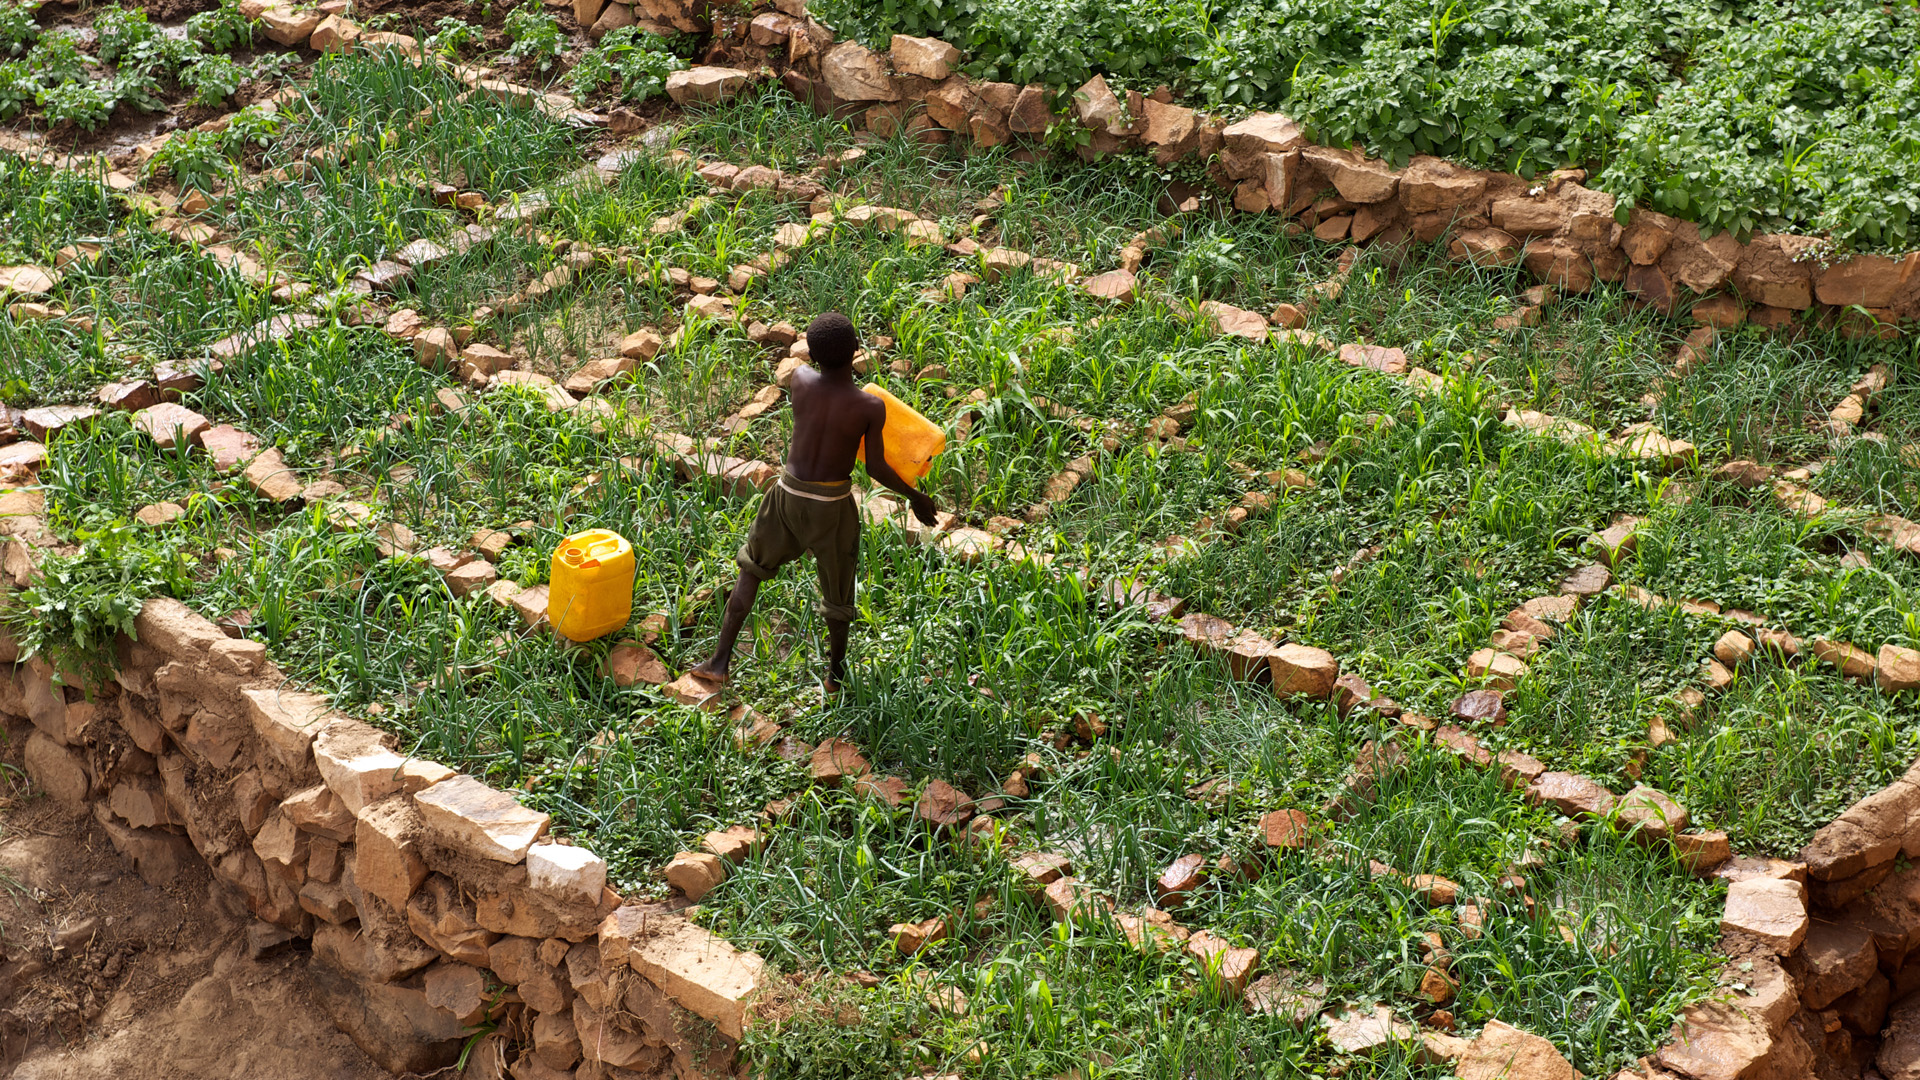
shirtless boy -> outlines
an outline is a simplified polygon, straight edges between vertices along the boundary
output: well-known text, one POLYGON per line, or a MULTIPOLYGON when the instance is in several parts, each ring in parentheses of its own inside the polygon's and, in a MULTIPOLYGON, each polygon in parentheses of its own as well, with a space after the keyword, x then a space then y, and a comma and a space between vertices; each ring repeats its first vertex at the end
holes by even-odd
POLYGON ((854 327, 844 315, 833 311, 815 318, 805 333, 814 367, 800 366, 789 389, 795 430, 779 482, 764 495, 753 527, 736 560, 741 572, 729 598, 715 653, 691 673, 714 681, 726 681, 736 638, 755 601, 760 584, 803 553, 814 554, 822 598, 818 608, 828 626, 829 652, 825 691, 836 694, 844 674, 844 658, 854 599, 861 520, 852 496, 851 475, 862 439, 866 442, 865 464, 871 479, 906 497, 916 517, 925 525, 935 524, 935 510, 931 498, 907 485, 886 462, 883 435, 885 404, 856 387, 851 364, 859 342, 854 327))

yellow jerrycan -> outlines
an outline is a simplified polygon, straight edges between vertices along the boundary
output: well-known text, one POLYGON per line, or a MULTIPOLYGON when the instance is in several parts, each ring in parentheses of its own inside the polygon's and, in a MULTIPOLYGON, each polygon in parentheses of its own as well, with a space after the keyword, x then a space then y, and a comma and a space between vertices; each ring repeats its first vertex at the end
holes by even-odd
MULTIPOLYGON (((886 449, 885 460, 910 487, 917 488, 919 482, 930 470, 932 459, 944 450, 946 438, 943 430, 885 389, 874 383, 863 387, 865 392, 880 399, 886 407, 883 435, 886 449)), ((857 461, 866 462, 864 438, 857 454, 857 461)))
POLYGON ((598 638, 625 625, 631 614, 635 559, 630 543, 616 532, 595 528, 565 538, 552 554, 547 615, 556 632, 572 641, 583 642, 598 638))

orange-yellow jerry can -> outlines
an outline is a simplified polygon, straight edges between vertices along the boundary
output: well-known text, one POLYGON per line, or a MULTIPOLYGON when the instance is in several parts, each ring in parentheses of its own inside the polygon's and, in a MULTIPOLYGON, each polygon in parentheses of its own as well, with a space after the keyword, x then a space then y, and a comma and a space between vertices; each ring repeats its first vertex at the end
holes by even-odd
POLYGON ((628 540, 610 530, 592 529, 565 538, 552 554, 547 617, 557 633, 578 643, 592 640, 622 627, 630 619, 636 560, 628 540))
MULTIPOLYGON (((885 460, 909 486, 917 488, 919 482, 930 470, 932 459, 943 451, 946 440, 945 431, 879 385, 869 384, 863 388, 865 392, 878 398, 887 406, 883 434, 886 449, 885 460)), ((857 454, 857 461, 866 461, 864 438, 857 454)))

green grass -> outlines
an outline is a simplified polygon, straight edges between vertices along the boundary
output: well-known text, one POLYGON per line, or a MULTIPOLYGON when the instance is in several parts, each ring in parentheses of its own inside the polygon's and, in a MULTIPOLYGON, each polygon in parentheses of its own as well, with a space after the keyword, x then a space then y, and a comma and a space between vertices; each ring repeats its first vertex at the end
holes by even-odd
MULTIPOLYGON (((610 527, 635 541, 635 614, 661 613, 670 627, 653 647, 677 671, 707 655, 755 502, 678 480, 651 443, 664 430, 704 437, 774 376, 775 359, 744 328, 838 308, 892 343, 872 376, 933 417, 978 413, 928 477, 928 491, 971 524, 1023 514, 1066 462, 1090 456, 1096 474, 1015 539, 1056 563, 966 562, 884 526, 867 529, 847 695, 827 709, 816 692, 824 634, 805 565, 768 583, 743 638, 732 692, 806 742, 844 736, 914 789, 937 777, 984 796, 1036 754, 1047 772, 1001 813, 1025 843, 1070 852, 1078 875, 1131 908, 1176 856, 1252 856, 1261 813, 1299 807, 1325 824, 1314 852, 1269 862, 1256 882, 1215 875, 1178 917, 1263 952, 1263 969, 1325 983, 1330 1003, 1386 1001, 1419 1018, 1420 934, 1447 938, 1465 1032, 1495 1016, 1546 1035, 1592 1076, 1646 1053, 1710 979, 1719 900, 1661 850, 1564 823, 1401 729, 1408 764, 1342 821, 1326 813, 1362 745, 1392 733, 1374 713, 1277 700, 1077 578, 1132 578, 1244 627, 1330 649, 1381 693, 1437 718, 1468 684, 1459 672, 1508 611, 1583 562, 1583 539, 1624 512, 1645 519, 1639 550, 1617 576, 1667 596, 1706 598, 1867 646, 1920 643, 1920 567, 1871 543, 1842 515, 1805 523, 1708 473, 1736 453, 1790 468, 1830 452, 1813 423, 1871 362, 1898 372, 1870 425, 1891 444, 1845 443, 1814 485, 1837 501, 1913 515, 1916 490, 1896 455, 1913 430, 1913 351, 1815 332, 1790 344, 1734 333, 1708 370, 1662 384, 1677 335, 1605 290, 1563 302, 1533 334, 1493 335, 1520 282, 1420 253, 1398 266, 1364 255, 1312 324, 1331 339, 1397 346, 1448 380, 1434 393, 1300 349, 1211 338, 1190 316, 1204 298, 1266 311, 1333 275, 1337 252, 1257 219, 1200 213, 1151 254, 1140 304, 1109 309, 1070 286, 1020 272, 937 306, 919 295, 958 265, 940 250, 845 226, 825 232, 748 295, 743 320, 687 326, 675 345, 602 393, 623 422, 549 411, 531 394, 497 390, 452 415, 431 404, 449 382, 371 326, 324 325, 239 355, 185 403, 280 447, 305 481, 330 479, 430 545, 465 548, 476 531, 528 524, 497 566, 502 577, 538 585, 561 536, 610 527), (1519 432, 1500 419, 1507 405, 1541 409, 1613 431, 1644 418, 1700 445, 1701 466, 1676 476, 1519 432), (1537 907, 1504 902, 1476 940, 1366 866, 1448 875, 1477 896, 1522 864, 1537 907), (1169 561, 1155 547, 1255 490, 1276 495, 1272 511, 1169 561), (1189 397, 1197 408, 1178 445, 1153 446, 1137 429, 1189 397), (1283 493, 1258 474, 1303 468, 1313 486, 1283 493), (1089 746, 1064 737, 1089 712, 1109 729, 1089 746), (1186 797, 1202 781, 1225 784, 1219 804, 1186 797), (1870 570, 1840 565, 1854 547, 1873 555, 1870 570)), ((660 895, 662 865, 712 829, 761 822, 767 846, 702 905, 701 919, 798 978, 778 1022, 754 1037, 769 1075, 799 1075, 808 1062, 888 1077, 924 1064, 950 1069, 981 1038, 991 1049, 967 1075, 1048 1076, 1095 1061, 1110 1076, 1437 1075, 1409 1059, 1340 1064, 1317 1034, 1223 1003, 1184 955, 1142 955, 1106 928, 1058 926, 1022 893, 1003 859, 845 791, 812 785, 803 765, 735 747, 733 722, 600 677, 607 641, 565 647, 480 595, 457 600, 421 558, 380 558, 372 531, 265 504, 196 455, 159 454, 118 415, 56 437, 43 476, 51 525, 65 537, 114 535, 147 576, 209 615, 239 617, 285 671, 398 734, 410 749, 511 788, 606 857, 628 894, 660 895), (893 953, 887 926, 960 911, 954 939, 909 962, 893 953), (965 1019, 930 1012, 916 979, 959 985, 975 1003, 965 1019), (126 525, 134 510, 166 498, 189 513, 161 530, 126 525), (878 991, 846 991, 833 973, 865 968, 885 977, 878 991)), ((1758 662, 1687 724, 1676 706, 1724 624, 1603 598, 1564 628, 1509 697, 1509 722, 1474 734, 1626 791, 1638 772, 1749 853, 1790 854, 1839 809, 1893 777, 1916 752, 1916 704, 1805 666, 1758 662), (1658 713, 1677 740, 1649 752, 1645 732, 1658 713)), ((559 179, 603 151, 556 125, 476 97, 454 108, 446 81, 367 57, 325 61, 264 166, 439 106, 433 128, 341 165, 233 192, 209 217, 293 275, 329 288, 414 235, 445 237, 467 222, 416 185, 460 169, 495 201, 559 179)), ((559 240, 615 251, 546 298, 476 330, 557 377, 640 326, 680 327, 668 266, 722 279, 808 208, 761 194, 715 196, 665 236, 650 225, 705 193, 689 171, 649 157, 608 185, 556 186, 544 237, 506 234, 423 274, 392 301, 454 325, 560 263, 559 240)), ((103 259, 64 278, 53 298, 112 332, 0 321, 9 403, 85 401, 94 383, 200 350, 278 310, 261 290, 43 170, 0 170, 0 193, 38 200, 13 242, 36 261, 83 234, 105 237, 103 259)), ((1005 186, 1005 206, 982 237, 1100 270, 1154 215, 1155 183, 1126 162, 1087 169, 938 154, 880 142, 839 183, 842 198, 908 206, 958 231, 978 200, 1005 186)), ((678 120, 677 144, 699 154, 800 168, 854 139, 777 92, 678 120)), ((791 422, 780 408, 723 440, 727 452, 778 460, 791 422)), ((102 591, 110 544, 94 544, 72 589, 102 591)))

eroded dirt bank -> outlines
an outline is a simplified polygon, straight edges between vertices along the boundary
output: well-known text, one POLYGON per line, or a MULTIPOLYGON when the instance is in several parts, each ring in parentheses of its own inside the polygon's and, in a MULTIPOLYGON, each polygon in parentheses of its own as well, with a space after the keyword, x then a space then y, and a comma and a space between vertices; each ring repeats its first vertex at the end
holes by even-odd
POLYGON ((181 1080, 386 1080, 388 1074, 374 1066, 309 998, 306 945, 253 918, 227 890, 219 888, 183 838, 177 852, 154 851, 145 868, 153 883, 117 851, 95 817, 31 792, 17 770, 28 728, 8 729, 0 757, 9 767, 0 825, 0 1073, 21 1080, 97 1080, 104 1077, 181 1080))

